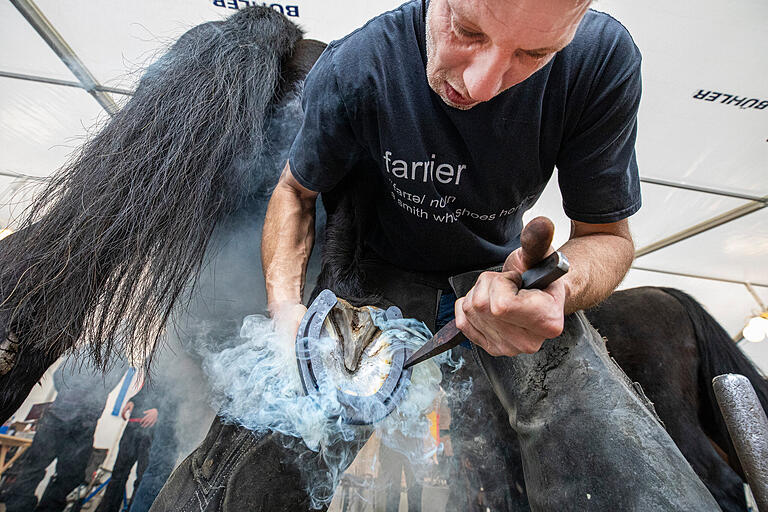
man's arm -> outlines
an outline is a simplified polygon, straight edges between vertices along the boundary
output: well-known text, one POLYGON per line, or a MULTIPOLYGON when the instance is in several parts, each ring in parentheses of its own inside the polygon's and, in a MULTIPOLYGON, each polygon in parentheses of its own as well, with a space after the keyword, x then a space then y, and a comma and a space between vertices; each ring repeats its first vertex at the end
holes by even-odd
POLYGON ((282 325, 288 331, 295 331, 306 309, 302 304, 302 298, 306 269, 314 240, 314 224, 315 202, 318 194, 302 186, 293 176, 290 169, 291 164, 287 163, 269 202, 262 234, 262 263, 266 286, 268 305, 270 313, 278 325, 282 325))
POLYGON ((483 347, 489 354, 510 356, 538 351, 544 340, 558 336, 563 330, 564 315, 594 305, 609 295, 622 279, 633 260, 633 247, 626 220, 608 224, 587 224, 573 221, 570 240, 560 248, 572 263, 569 273, 543 290, 520 290, 520 275, 536 263, 541 256, 531 257, 531 248, 550 245, 554 229, 550 220, 540 217, 527 224, 521 237, 522 247, 511 253, 505 262, 502 272, 484 272, 466 296, 456 301, 455 311, 457 325, 471 341, 483 347))
POLYGON ((587 309, 597 304, 609 296, 621 281, 629 269, 634 257, 634 245, 630 234, 627 218, 617 222, 606 224, 590 224, 571 220, 571 237, 560 249, 571 262, 571 269, 564 279, 566 291, 565 314, 569 314, 579 310, 587 309))

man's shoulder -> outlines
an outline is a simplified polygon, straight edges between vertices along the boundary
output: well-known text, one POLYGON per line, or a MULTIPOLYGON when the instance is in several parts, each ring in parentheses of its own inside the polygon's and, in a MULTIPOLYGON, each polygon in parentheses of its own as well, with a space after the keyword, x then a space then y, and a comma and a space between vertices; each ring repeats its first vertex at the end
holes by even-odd
POLYGON ((593 61, 597 64, 608 59, 623 60, 630 68, 640 64, 641 57, 640 52, 627 28, 620 22, 608 14, 590 9, 583 19, 571 44, 568 48, 571 56, 583 61, 593 61))
POLYGON ((373 18, 362 26, 342 38, 332 41, 326 49, 326 58, 332 61, 334 67, 344 71, 344 75, 352 77, 354 72, 360 70, 368 72, 378 69, 390 62, 397 62, 399 52, 408 51, 414 51, 418 52, 418 48, 408 48, 413 41, 414 20, 419 10, 419 0, 411 0, 394 9, 383 13, 373 18))
POLYGON ((617 20, 608 14, 590 9, 585 16, 571 43, 557 55, 553 68, 553 75, 567 85, 576 102, 601 91, 612 90, 619 87, 632 77, 639 91, 640 81, 641 54, 628 30, 617 20))

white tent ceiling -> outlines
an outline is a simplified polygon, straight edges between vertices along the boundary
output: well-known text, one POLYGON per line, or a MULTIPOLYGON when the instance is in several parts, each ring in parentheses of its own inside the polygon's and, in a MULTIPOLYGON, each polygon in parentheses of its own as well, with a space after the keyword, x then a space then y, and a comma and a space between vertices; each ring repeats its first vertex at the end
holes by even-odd
MULTIPOLYGON (((744 0, 736 7, 713 1, 635 2, 601 0, 595 7, 612 14, 628 27, 643 55, 644 88, 637 148, 643 186, 644 207, 631 221, 639 256, 622 287, 646 285, 674 286, 694 295, 736 338, 748 318, 759 311, 758 300, 768 304, 768 107, 768 63, 763 50, 768 47, 768 4, 763 0, 744 0), (744 283, 752 283, 752 294, 744 283)), ((85 0, 37 0, 38 17, 29 22, 19 11, 36 9, 31 0, 13 0, 0 3, 0 154, 0 202, 23 202, 24 192, 61 166, 90 130, 109 117, 104 107, 125 102, 141 71, 179 35, 198 23, 227 16, 250 2, 239 0, 136 0, 103 4, 85 0), (69 68, 31 24, 44 25, 47 18, 49 40, 55 32, 69 54, 69 68), (92 96, 86 90, 89 79, 96 85, 92 96)), ((309 37, 329 41, 351 31, 372 16, 397 5, 397 0, 287 0, 270 4, 304 27, 309 37)), ((557 221, 559 242, 565 241, 569 229, 554 180, 531 214, 545 214, 557 221)), ((741 341, 740 346, 768 372, 768 341, 753 344, 741 341)), ((14 210, 6 205, 0 211, 0 229, 6 225, 14 210)))

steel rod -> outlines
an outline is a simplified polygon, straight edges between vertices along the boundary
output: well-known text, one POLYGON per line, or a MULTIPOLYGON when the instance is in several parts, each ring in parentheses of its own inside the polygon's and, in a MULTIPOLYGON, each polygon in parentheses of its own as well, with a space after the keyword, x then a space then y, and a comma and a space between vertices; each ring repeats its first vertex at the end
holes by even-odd
MULTIPOLYGON (((688 273, 667 270, 657 269, 647 267, 632 265, 630 269, 658 273, 683 277, 707 280, 734 284, 745 285, 745 281, 703 275, 688 273)), ((764 287, 768 288, 768 283, 758 283, 750 281, 749 283, 751 286, 764 287)))
POLYGON ((736 374, 725 374, 713 378, 713 388, 730 436, 759 510, 768 512, 768 419, 749 380, 744 376, 736 374))
MULTIPOLYGON (((706 220, 637 250, 635 253, 636 258, 646 255, 715 228, 765 208, 768 204, 756 201, 752 201, 749 203, 738 207, 706 220)), ((767 195, 764 199, 768 199, 767 195)))
MULTIPOLYGON (((78 82, 54 78, 26 74, 0 70, 0 77, 22 80, 55 85, 84 89, 83 85, 78 82)), ((101 85, 96 85, 96 90, 124 95, 133 95, 133 92, 129 90, 120 88, 101 85)))
POLYGON ((11 0, 12 3, 76 77, 83 87, 110 115, 114 115, 120 109, 109 94, 99 89, 100 85, 93 74, 89 70, 38 7, 33 0, 11 0))
POLYGON ((707 187, 692 185, 655 178, 645 177, 641 177, 639 181, 646 183, 662 186, 681 189, 733 198, 768 203, 768 198, 717 189, 707 187))

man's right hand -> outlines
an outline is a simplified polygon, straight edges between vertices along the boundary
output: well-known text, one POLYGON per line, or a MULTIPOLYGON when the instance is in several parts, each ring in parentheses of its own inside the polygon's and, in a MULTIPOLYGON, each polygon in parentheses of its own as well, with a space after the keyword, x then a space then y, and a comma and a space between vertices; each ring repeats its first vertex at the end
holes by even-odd
POLYGON ((132 401, 128 401, 124 406, 121 412, 121 414, 122 418, 126 420, 130 419, 131 414, 134 407, 134 403, 132 401))
POLYGON ((306 306, 300 303, 282 303, 270 307, 270 313, 272 317, 275 330, 281 337, 286 339, 295 340, 298 332, 299 326, 307 310, 306 306))

